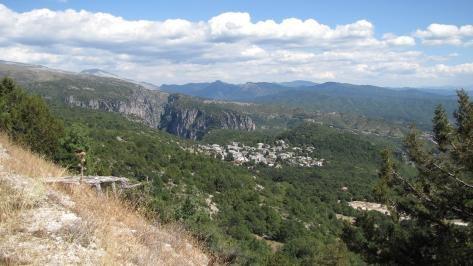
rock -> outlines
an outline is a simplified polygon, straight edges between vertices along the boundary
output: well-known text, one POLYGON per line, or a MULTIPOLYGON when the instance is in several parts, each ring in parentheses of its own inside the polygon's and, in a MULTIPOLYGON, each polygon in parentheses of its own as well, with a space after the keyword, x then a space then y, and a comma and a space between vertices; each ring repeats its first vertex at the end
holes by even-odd
POLYGON ((255 130, 256 126, 252 119, 248 116, 238 112, 214 106, 206 106, 201 103, 193 101, 188 98, 178 95, 171 95, 169 98, 169 102, 164 108, 164 112, 161 118, 161 122, 159 127, 172 134, 191 139, 199 139, 206 134, 209 130, 214 128, 240 130, 247 131, 251 131, 255 130))
POLYGON ((104 111, 121 113, 138 119, 151 127, 158 127, 162 113, 164 109, 164 106, 167 102, 168 94, 160 92, 147 90, 142 88, 140 89, 135 89, 130 95, 125 98, 120 99, 116 99, 109 97, 96 97, 88 99, 81 99, 73 95, 67 96, 64 101, 68 105, 104 111))
POLYGON ((108 97, 100 98, 80 99, 79 97, 72 95, 67 96, 64 101, 68 105, 97 110, 120 113, 139 120, 151 127, 163 129, 172 134, 191 139, 199 139, 212 128, 218 128, 250 131, 255 130, 256 126, 252 119, 248 116, 235 111, 213 106, 209 108, 210 104, 183 96, 179 95, 171 95, 161 92, 142 89, 137 89, 132 92, 131 96, 121 99, 115 99, 108 97), (181 103, 186 100, 186 104, 181 103))

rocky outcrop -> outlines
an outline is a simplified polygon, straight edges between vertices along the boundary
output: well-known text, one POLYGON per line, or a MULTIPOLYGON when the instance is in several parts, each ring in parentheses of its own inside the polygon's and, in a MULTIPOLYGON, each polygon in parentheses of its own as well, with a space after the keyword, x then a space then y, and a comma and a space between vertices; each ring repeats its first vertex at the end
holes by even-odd
POLYGON ((215 128, 239 130, 251 131, 255 129, 255 124, 250 117, 241 113, 223 108, 215 104, 209 104, 202 101, 194 100, 189 101, 188 97, 173 95, 170 96, 165 93, 142 89, 134 91, 132 95, 123 99, 116 99, 101 97, 87 99, 72 95, 68 95, 65 99, 66 104, 79 107, 105 111, 121 113, 138 119, 151 127, 163 129, 168 132, 185 138, 194 139, 199 139, 211 129, 215 128), (182 104, 182 98, 185 98, 187 104, 182 104))
POLYGON ((199 139, 207 133, 211 129, 219 128, 220 129, 228 129, 250 131, 255 130, 256 126, 252 119, 248 116, 235 111, 230 110, 213 106, 209 107, 204 104, 188 104, 190 103, 182 104, 180 101, 180 96, 169 96, 169 103, 165 106, 163 115, 161 117, 160 128, 164 129, 168 132, 179 136, 191 139, 199 139))
POLYGON ((112 99, 108 97, 103 97, 87 99, 82 99, 73 95, 68 95, 65 99, 66 104, 73 106, 105 111, 110 112, 116 112, 137 118, 148 125, 155 128, 159 126, 161 115, 164 111, 164 107, 167 103, 168 94, 166 93, 149 91, 144 89, 133 90, 131 95, 125 99, 112 99))

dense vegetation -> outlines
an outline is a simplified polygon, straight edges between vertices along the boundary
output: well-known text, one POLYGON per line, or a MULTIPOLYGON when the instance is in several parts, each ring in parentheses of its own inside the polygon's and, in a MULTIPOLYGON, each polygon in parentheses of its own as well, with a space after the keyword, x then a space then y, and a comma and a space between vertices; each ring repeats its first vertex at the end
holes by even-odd
POLYGON ((44 101, 39 97, 29 95, 10 78, 4 78, 0 83, 0 129, 11 137, 16 142, 30 147, 33 151, 53 157, 59 150, 60 145, 59 141, 63 136, 64 132, 63 125, 51 115, 48 107, 44 101))
POLYGON ((405 145, 410 159, 414 163, 418 174, 411 178, 400 173, 388 150, 383 153, 383 162, 380 174, 380 181, 375 190, 378 199, 390 207, 391 217, 369 214, 357 218, 355 227, 349 226, 345 228, 344 237, 351 249, 362 254, 368 262, 384 264, 419 265, 472 265, 473 259, 473 103, 464 91, 458 91, 458 108, 454 114, 456 126, 451 125, 445 110, 440 105, 436 108, 433 124, 435 147, 427 146, 419 137, 415 129, 407 136, 405 145), (468 223, 461 225, 454 224, 455 222, 468 223))
MULTIPOLYGON (((312 264, 330 259, 345 261, 359 262, 359 258, 346 250, 344 243, 336 240, 341 231, 343 224, 336 219, 336 213, 351 215, 355 213, 345 203, 352 199, 369 199, 371 193, 368 184, 373 183, 376 176, 375 166, 379 150, 387 143, 371 142, 368 138, 345 133, 335 129, 313 125, 304 125, 293 132, 266 138, 266 142, 292 135, 334 136, 331 141, 327 136, 324 140, 325 144, 315 142, 310 144, 320 145, 319 154, 331 158, 326 168, 311 168, 284 167, 280 169, 260 167, 251 170, 205 156, 190 153, 183 149, 192 149, 194 142, 183 140, 170 135, 127 120, 117 114, 99 112, 76 108, 55 107, 56 113, 65 119, 67 127, 79 124, 87 130, 91 143, 90 153, 93 160, 89 162, 88 172, 126 176, 142 181, 149 180, 148 185, 140 192, 129 197, 160 217, 162 221, 180 220, 214 251, 231 263, 246 264, 312 264), (329 150, 336 146, 341 149, 349 146, 360 165, 355 167, 350 166, 351 157, 336 157, 344 152, 330 155, 329 150), (218 212, 210 214, 208 198, 218 207, 218 212), (343 186, 349 186, 349 192, 340 191, 343 186)), ((305 140, 299 139, 286 139, 295 144, 305 140)), ((260 135, 247 136, 255 141, 260 135)))

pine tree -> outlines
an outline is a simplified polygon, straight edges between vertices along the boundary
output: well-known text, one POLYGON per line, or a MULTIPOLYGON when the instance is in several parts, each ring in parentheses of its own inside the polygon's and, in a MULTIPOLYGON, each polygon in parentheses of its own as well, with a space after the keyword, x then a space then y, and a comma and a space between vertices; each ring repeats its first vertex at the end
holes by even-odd
POLYGON ((2 79, 2 80, 0 83, 0 97, 2 97, 9 94, 15 90, 16 88, 16 84, 14 80, 10 78, 6 77, 2 79))
POLYGON ((448 149, 447 148, 451 141, 452 127, 449 122, 448 119, 446 112, 442 105, 438 105, 435 111, 435 115, 433 121, 433 125, 434 139, 437 143, 441 151, 444 152, 448 149))
POLYGON ((457 131, 460 137, 465 138, 470 134, 473 129, 472 119, 473 105, 470 101, 467 93, 463 90, 457 91, 458 99, 458 109, 454 112, 454 116, 456 120, 457 126, 457 131))
POLYGON ((378 233, 382 232, 386 235, 373 237, 371 232, 373 225, 357 221, 357 225, 361 230, 349 228, 344 231, 350 246, 354 248, 355 241, 353 236, 357 235, 359 239, 358 243, 360 247, 374 246, 379 248, 374 249, 362 248, 358 250, 366 256, 370 262, 379 263, 411 264, 426 265, 436 264, 449 265, 473 265, 473 117, 473 105, 465 91, 461 90, 458 94, 458 109, 454 114, 456 122, 456 127, 451 126, 444 109, 439 105, 436 109, 433 121, 434 147, 422 139, 418 131, 413 127, 405 140, 406 150, 417 171, 417 175, 413 178, 408 178, 400 174, 393 162, 393 158, 388 152, 384 152, 379 184, 375 189, 378 198, 390 208, 392 224, 383 229, 376 229, 378 233), (468 226, 457 225, 459 220, 463 223, 468 223, 468 226))

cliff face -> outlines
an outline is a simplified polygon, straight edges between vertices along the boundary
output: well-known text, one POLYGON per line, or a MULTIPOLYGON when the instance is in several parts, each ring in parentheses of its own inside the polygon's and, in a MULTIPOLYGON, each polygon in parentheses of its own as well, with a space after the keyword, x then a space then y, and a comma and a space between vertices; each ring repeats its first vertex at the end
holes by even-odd
POLYGON ((110 112, 116 112, 137 118, 146 124, 152 127, 158 127, 160 122, 161 115, 164 111, 164 107, 167 103, 168 94, 164 93, 159 93, 142 89, 136 90, 126 99, 117 100, 103 97, 87 99, 81 99, 73 95, 69 95, 65 97, 65 103, 69 105, 74 106, 110 112))
POLYGON ((249 131, 255 130, 256 126, 252 119, 248 116, 231 110, 220 108, 207 108, 201 105, 183 104, 179 102, 179 97, 171 96, 168 103, 164 108, 164 112, 161 117, 160 128, 164 129, 168 132, 179 136, 191 139, 199 139, 207 133, 211 129, 219 128, 222 129, 229 129, 249 131))
POLYGON ((5 76, 12 77, 28 90, 43 97, 49 101, 61 104, 110 112, 120 113, 140 121, 151 127, 164 129, 170 133, 193 139, 201 138, 210 128, 220 128, 240 130, 255 130, 255 125, 251 118, 238 112, 230 110, 217 104, 210 104, 198 99, 181 95, 174 95, 158 90, 149 90, 138 84, 121 79, 80 74, 62 71, 58 71, 39 66, 2 63, 0 60, 0 77, 5 76))
POLYGON ((212 107, 207 109, 204 103, 196 101, 184 105, 180 103, 181 97, 153 91, 139 90, 135 90, 133 94, 125 99, 120 100, 100 97, 98 98, 82 98, 72 95, 65 96, 65 103, 69 105, 74 106, 110 112, 116 112, 137 118, 152 127, 163 129, 172 134, 191 139, 198 139, 205 135, 210 129, 215 128, 229 129, 251 131, 255 129, 255 124, 249 116, 228 109, 212 107))

